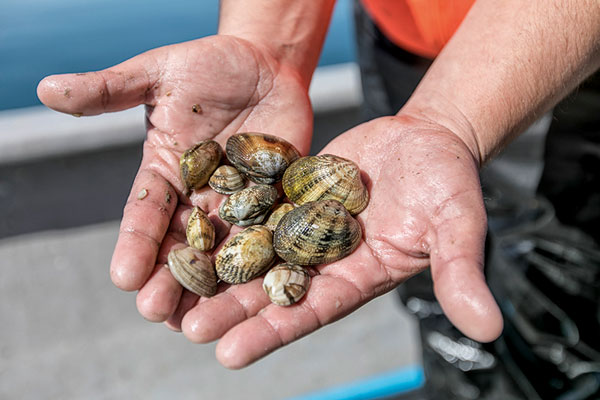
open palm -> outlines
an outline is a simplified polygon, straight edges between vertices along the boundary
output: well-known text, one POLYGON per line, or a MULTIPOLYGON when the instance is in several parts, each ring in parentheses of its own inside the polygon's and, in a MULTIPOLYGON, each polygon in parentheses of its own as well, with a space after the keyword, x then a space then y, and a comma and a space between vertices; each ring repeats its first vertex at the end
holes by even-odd
POLYGON ((217 221, 216 210, 223 196, 206 189, 185 197, 179 173, 179 157, 186 149, 204 139, 214 139, 223 146, 229 136, 239 131, 258 131, 277 135, 291 142, 305 155, 309 150, 312 131, 312 113, 305 86, 296 72, 278 63, 267 51, 240 39, 224 36, 216 36, 148 51, 112 68, 98 72, 52 76, 45 78, 38 87, 38 95, 46 105, 59 111, 79 115, 92 115, 126 109, 142 104, 146 104, 147 138, 144 144, 143 159, 125 207, 119 235, 111 265, 111 278, 118 287, 125 290, 139 290, 137 298, 138 309, 145 318, 154 321, 166 321, 174 329, 179 329, 180 315, 197 301, 197 297, 186 291, 182 298, 182 289, 164 266, 169 250, 185 242, 185 225, 193 205, 198 205, 216 221, 217 239, 223 239, 229 232, 229 224, 217 221))
POLYGON ((342 260, 317 267, 319 274, 313 277, 310 288, 305 298, 295 305, 287 308, 271 305, 262 291, 259 279, 229 289, 186 310, 181 326, 187 337, 196 342, 207 342, 221 338, 217 348, 217 356, 224 365, 235 368, 244 366, 272 351, 350 313, 368 301, 392 289, 411 276, 431 265, 436 294, 449 318, 470 337, 485 341, 494 339, 500 332, 502 324, 498 309, 484 281, 482 269, 486 222, 476 166, 472 155, 456 136, 441 127, 406 117, 386 117, 358 126, 332 141, 323 151, 352 159, 360 166, 371 195, 369 206, 357 217, 364 229, 363 241, 354 253, 342 260))

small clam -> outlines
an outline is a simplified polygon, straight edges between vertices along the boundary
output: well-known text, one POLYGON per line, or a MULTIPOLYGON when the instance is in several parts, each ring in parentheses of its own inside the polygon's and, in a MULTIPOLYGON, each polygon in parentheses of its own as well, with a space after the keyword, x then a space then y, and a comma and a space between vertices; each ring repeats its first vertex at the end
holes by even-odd
POLYGON ((189 193, 194 189, 199 189, 205 185, 219 164, 223 153, 220 145, 216 142, 212 140, 205 140, 186 150, 182 155, 180 159, 180 168, 181 176, 187 192, 189 193))
POLYGON ((288 198, 296 204, 301 205, 313 201, 331 199, 340 201, 353 215, 360 213, 367 205, 369 198, 367 189, 361 180, 359 167, 353 162, 338 156, 326 154, 326 155, 302 157, 293 163, 285 172, 282 182, 284 191, 288 198))
POLYGON ((271 184, 280 180, 284 172, 292 162, 296 160, 300 155, 296 148, 290 143, 278 137, 266 134, 258 133, 241 133, 231 136, 228 140, 226 146, 226 153, 229 160, 238 170, 254 182, 258 183, 271 184))
POLYGON ((310 276, 305 268, 291 263, 282 263, 272 268, 265 276, 263 282, 263 288, 273 303, 282 306, 288 306, 293 304, 300 300, 307 291, 310 281, 310 276))
POLYGON ((273 231, 275 231, 277 225, 283 216, 295 208, 291 203, 283 203, 277 206, 276 206, 265 223, 264 225, 273 231))
POLYGON ((216 272, 219 278, 228 283, 237 284, 246 282, 258 276, 267 270, 271 265, 275 258, 275 254, 272 244, 272 234, 269 229, 261 225, 255 225, 247 228, 232 237, 221 249, 216 257, 216 272))
POLYGON ((223 165, 216 169, 208 182, 210 187, 217 192, 221 194, 230 195, 241 190, 245 187, 246 181, 245 177, 234 167, 227 165, 223 165))
POLYGON ((275 187, 268 185, 261 184, 246 188, 230 196, 221 206, 219 210, 219 215, 222 219, 234 224, 241 226, 246 226, 261 223, 264 219, 274 204, 278 197, 278 193, 275 187))
POLYGON ((200 207, 195 206, 188 220, 186 231, 187 240, 190 246, 201 251, 208 251, 213 248, 215 240, 215 230, 214 226, 204 211, 199 208, 200 207))
POLYGON ((308 203, 294 209, 283 216, 274 233, 273 245, 277 254, 286 261, 301 265, 314 265, 336 261, 352 253, 360 243, 362 232, 360 225, 350 214, 342 204, 334 199, 308 203))
POLYGON ((217 287, 217 279, 215 271, 210 259, 207 255, 190 247, 172 250, 168 255, 168 266, 171 273, 176 280, 184 287, 195 294, 206 297, 212 296, 216 293, 217 287))

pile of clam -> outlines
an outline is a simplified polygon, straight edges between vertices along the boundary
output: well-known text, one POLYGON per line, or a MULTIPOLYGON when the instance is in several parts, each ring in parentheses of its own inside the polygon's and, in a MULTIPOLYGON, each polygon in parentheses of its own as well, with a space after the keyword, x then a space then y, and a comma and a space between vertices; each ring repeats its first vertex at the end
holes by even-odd
POLYGON ((294 304, 306 293, 311 278, 305 267, 336 261, 352 253, 359 244, 362 234, 360 225, 353 217, 365 208, 369 199, 367 190, 361 180, 359 168, 352 161, 333 155, 301 157, 293 145, 278 137, 259 133, 240 133, 228 138, 225 151, 229 165, 221 165, 223 152, 219 144, 211 140, 201 142, 186 151, 180 159, 181 176, 188 194, 208 184, 215 191, 229 196, 219 208, 219 218, 245 228, 226 242, 216 255, 214 267, 207 253, 214 248, 215 240, 215 229, 205 212, 195 206, 187 224, 187 240, 189 247, 171 251, 168 257, 168 266, 173 276, 185 288, 201 296, 209 297, 216 294, 218 281, 234 284, 246 283, 268 271, 263 280, 263 288, 273 303, 284 306, 294 304), (277 203, 280 196, 275 184, 280 181, 288 202, 277 203), (285 261, 273 267, 279 258, 285 261), (247 186, 248 179, 256 184, 247 186))

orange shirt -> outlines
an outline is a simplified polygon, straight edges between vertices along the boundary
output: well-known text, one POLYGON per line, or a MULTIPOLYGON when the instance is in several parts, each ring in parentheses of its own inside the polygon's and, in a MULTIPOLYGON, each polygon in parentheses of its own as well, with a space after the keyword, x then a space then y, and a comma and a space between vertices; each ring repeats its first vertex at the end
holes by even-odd
POLYGON ((390 40, 400 47, 424 57, 433 58, 438 54, 457 29, 475 0, 362 0, 364 7, 380 29, 390 40))

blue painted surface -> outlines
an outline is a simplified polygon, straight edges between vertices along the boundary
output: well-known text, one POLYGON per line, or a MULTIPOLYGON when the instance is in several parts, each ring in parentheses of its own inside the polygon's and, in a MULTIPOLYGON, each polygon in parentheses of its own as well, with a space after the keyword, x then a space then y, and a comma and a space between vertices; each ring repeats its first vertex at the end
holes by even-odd
MULTIPOLYGON (((194 39, 216 33, 218 18, 218 0, 174 0, 169 2, 150 0, 81 0, 2 0, 0 15, 0 110, 35 105, 39 104, 35 92, 37 84, 44 76, 57 73, 89 71, 109 67, 144 51, 160 46, 194 39)), ((353 30, 351 14, 353 0, 338 0, 320 63, 324 65, 352 61, 354 57, 353 30)))
POLYGON ((293 398, 287 400, 364 400, 379 399, 390 396, 397 395, 420 388, 424 383, 424 374, 421 366, 411 366, 386 373, 370 377, 366 379, 327 389, 317 392, 293 398))

